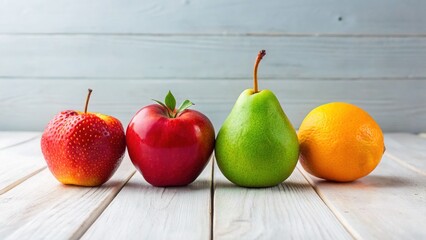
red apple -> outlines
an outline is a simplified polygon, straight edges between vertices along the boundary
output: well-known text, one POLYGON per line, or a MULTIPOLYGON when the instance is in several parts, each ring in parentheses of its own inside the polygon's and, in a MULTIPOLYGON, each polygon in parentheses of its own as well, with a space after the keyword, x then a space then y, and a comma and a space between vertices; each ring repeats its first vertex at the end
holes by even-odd
POLYGON ((60 183, 84 186, 98 186, 108 181, 118 168, 123 158, 126 146, 124 131, 123 127, 119 120, 113 117, 97 113, 90 113, 86 111, 92 90, 89 89, 84 112, 70 110, 64 111, 56 115, 49 123, 42 136, 41 142, 41 146, 44 157, 50 170, 60 183))
POLYGON ((127 146, 130 158, 135 166, 145 179, 149 183, 155 186, 182 186, 187 185, 194 181, 200 174, 207 164, 214 149, 215 134, 213 126, 209 119, 204 115, 197 111, 188 109, 192 104, 189 100, 185 100, 179 108, 175 109, 176 103, 175 99, 169 90, 165 100, 165 104, 155 101, 160 104, 148 105, 139 110, 129 123, 126 134, 127 146))

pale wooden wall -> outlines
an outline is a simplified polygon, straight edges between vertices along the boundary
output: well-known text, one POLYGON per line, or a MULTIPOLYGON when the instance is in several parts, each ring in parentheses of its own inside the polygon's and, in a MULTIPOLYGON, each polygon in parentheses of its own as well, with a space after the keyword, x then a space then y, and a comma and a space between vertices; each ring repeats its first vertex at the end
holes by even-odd
POLYGON ((275 92, 292 122, 297 127, 305 115, 315 106, 332 101, 347 101, 363 107, 376 119, 385 131, 401 131, 418 132, 426 130, 426 0, 272 0, 268 1, 248 0, 172 0, 167 1, 127 0, 6 0, 0 3, 0 130, 42 130, 53 115, 63 109, 82 109, 87 87, 94 89, 90 110, 116 116, 126 125, 135 112, 141 107, 151 102, 151 98, 161 99, 170 88, 181 101, 187 97, 196 103, 196 108, 210 117, 218 130, 241 91, 251 86, 252 65, 258 50, 267 49, 267 55, 259 68, 260 88, 269 88, 275 92))

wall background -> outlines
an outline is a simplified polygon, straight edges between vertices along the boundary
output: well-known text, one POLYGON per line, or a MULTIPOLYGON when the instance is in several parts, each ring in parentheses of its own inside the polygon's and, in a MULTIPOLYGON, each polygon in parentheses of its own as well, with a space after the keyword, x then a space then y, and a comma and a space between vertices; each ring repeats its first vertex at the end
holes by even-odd
POLYGON ((179 100, 190 99, 196 104, 195 109, 202 111, 213 121, 217 131, 226 117, 238 96, 244 89, 252 87, 252 68, 257 52, 264 48, 268 51, 259 69, 260 89, 269 88, 275 92, 292 122, 297 127, 308 112, 317 105, 332 101, 348 101, 366 109, 387 132, 402 131, 417 132, 426 131, 426 2, 421 0, 271 0, 267 1, 247 0, 159 0, 155 1, 141 0, 0 0, 0 130, 43 130, 48 121, 59 111, 67 109, 83 109, 87 88, 94 88, 89 110, 116 116, 126 125, 135 112, 143 106, 152 102, 150 98, 163 99, 169 88, 179 100))

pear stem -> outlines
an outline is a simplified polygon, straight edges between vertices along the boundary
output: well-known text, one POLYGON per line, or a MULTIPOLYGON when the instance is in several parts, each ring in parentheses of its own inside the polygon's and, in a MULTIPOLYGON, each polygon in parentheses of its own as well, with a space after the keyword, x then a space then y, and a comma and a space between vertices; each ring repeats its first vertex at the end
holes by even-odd
POLYGON ((257 73, 258 66, 263 57, 266 55, 266 51, 264 50, 260 50, 258 54, 255 62, 253 76, 253 81, 254 89, 253 87, 254 93, 256 93, 258 92, 258 88, 257 73))
POLYGON ((84 113, 87 113, 88 106, 91 94, 93 90, 89 88, 88 90, 88 94, 86 99, 84 113))

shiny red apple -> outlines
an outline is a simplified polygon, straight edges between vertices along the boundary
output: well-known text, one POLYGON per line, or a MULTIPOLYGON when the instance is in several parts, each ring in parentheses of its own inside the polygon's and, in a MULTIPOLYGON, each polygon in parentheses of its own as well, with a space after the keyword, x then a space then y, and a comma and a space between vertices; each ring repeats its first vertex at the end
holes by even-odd
POLYGON ((86 111, 92 90, 89 89, 84 112, 69 110, 61 112, 54 117, 49 123, 42 136, 41 143, 41 148, 49 169, 60 183, 84 186, 98 186, 110 179, 119 166, 123 158, 126 146, 124 131, 123 127, 119 120, 113 117, 97 113, 90 113, 86 111))
POLYGON ((185 100, 180 107, 176 109, 176 102, 170 90, 165 99, 165 104, 157 101, 158 104, 154 104, 146 106, 139 110, 129 123, 126 134, 127 146, 129 155, 133 163, 148 183, 158 187, 171 186, 182 186, 187 185, 194 181, 200 174, 207 164, 214 149, 215 135, 213 125, 207 117, 198 111, 188 109, 192 104, 189 100, 185 100))

